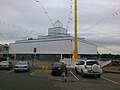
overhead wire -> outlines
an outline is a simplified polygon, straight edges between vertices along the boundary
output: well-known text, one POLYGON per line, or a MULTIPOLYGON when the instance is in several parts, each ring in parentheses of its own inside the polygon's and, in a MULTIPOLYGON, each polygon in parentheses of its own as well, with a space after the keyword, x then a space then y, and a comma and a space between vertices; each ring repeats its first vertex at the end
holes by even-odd
POLYGON ((0 32, 0 37, 3 38, 7 37, 8 38, 8 37, 16 37, 17 38, 17 37, 26 37, 26 36, 33 36, 35 34, 36 35, 36 34, 39 34, 40 33, 34 30, 31 29, 28 29, 24 27, 22 27, 18 25, 12 24, 5 21, 0 21, 0 30, 1 32, 0 32), (22 36, 19 35, 20 33, 25 33, 25 34, 22 34, 22 36), (19 31, 19 33, 17 33, 19 31), (13 34, 12 32, 14 32, 13 34), (6 31, 6 30, 8 30, 6 31), (20 31, 22 31, 20 32, 20 31), (15 32, 16 32, 16 33, 15 32))
POLYGON ((97 21, 96 23, 90 26, 86 29, 84 30, 88 30, 100 24, 101 23, 102 23, 106 20, 110 18, 112 16, 118 16, 119 14, 115 11, 106 16, 97 21))
POLYGON ((105 44, 104 46, 100 44, 98 43, 100 42, 94 41, 89 41, 91 42, 95 45, 106 50, 108 51, 106 52, 113 53, 118 53, 119 52, 120 54, 120 50, 111 48, 108 48, 108 44, 106 48, 105 44))
MULTIPOLYGON (((83 30, 89 30, 95 27, 96 26, 100 25, 100 23, 102 23, 106 20, 110 18, 111 16, 115 16, 114 17, 119 15, 119 12, 115 10, 113 12, 108 15, 104 17, 99 20, 94 24, 83 30)), ((97 43, 99 42, 95 41, 94 43, 98 46, 107 50, 113 53, 115 53, 120 52, 120 51, 112 48, 108 48, 104 46, 106 45, 103 46, 97 43)))
MULTIPOLYGON (((100 24, 101 23, 103 23, 106 19, 110 18, 111 14, 113 16, 118 16, 119 15, 118 11, 115 11, 113 12, 109 15, 104 17, 99 20, 94 24, 90 26, 86 29, 84 30, 88 30, 100 24)), ((73 8, 73 0, 70 0, 70 6, 68 7, 70 7, 68 19, 67 24, 67 33, 68 31, 69 25, 72 20, 71 14, 73 14, 72 10, 73 8)), ((49 20, 52 25, 53 25, 53 24, 52 20, 48 14, 47 10, 45 8, 42 4, 42 3, 39 2, 39 0, 34 0, 41 5, 41 7, 45 13, 49 20)), ((23 28, 23 27, 16 25, 13 24, 12 27, 13 27, 12 30, 16 30, 14 29, 19 28, 20 31, 21 29, 25 30, 27 31, 25 32, 30 32, 30 34, 31 34, 36 31, 33 30, 32 32, 32 30, 30 31, 24 28, 24 29, 23 29, 23 28)), ((9 36, 9 34, 7 33, 0 33, 0 36, 9 36)), ((1 22, 0 20, 0 25, 5 26, 6 24, 6 22, 5 21, 1 22)), ((99 45, 97 46, 101 47, 106 48, 106 47, 99 45)), ((108 50, 110 50, 109 48, 108 50)), ((9 26, 9 25, 8 24, 8 26, 9 26)), ((17 36, 17 35, 16 34, 16 36, 17 36)), ((12 37, 12 36, 11 35, 11 37, 12 37)), ((113 51, 114 51, 114 50, 113 49, 113 51)), ((115 51, 116 53, 116 50, 115 51)))
POLYGON ((39 0, 35 0, 35 2, 39 3, 41 7, 46 15, 52 26, 53 26, 53 21, 49 15, 48 14, 47 10, 46 9, 39 0))
POLYGON ((67 23, 67 27, 66 28, 68 33, 68 31, 70 22, 74 20, 73 19, 71 16, 73 13, 73 0, 70 0, 69 11, 67 23))

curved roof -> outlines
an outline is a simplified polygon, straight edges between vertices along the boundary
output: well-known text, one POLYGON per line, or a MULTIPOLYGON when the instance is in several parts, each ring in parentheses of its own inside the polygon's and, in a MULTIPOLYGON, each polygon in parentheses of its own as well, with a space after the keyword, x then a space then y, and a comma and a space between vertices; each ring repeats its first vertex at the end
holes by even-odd
POLYGON ((53 24, 53 27, 63 27, 63 25, 59 20, 57 21, 53 24))

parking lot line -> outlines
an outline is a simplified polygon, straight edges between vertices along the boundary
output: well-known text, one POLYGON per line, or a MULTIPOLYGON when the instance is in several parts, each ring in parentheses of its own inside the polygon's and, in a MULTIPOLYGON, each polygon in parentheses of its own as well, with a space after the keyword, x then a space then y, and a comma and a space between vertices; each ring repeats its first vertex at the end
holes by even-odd
POLYGON ((74 75, 72 71, 69 72, 78 80, 80 79, 75 75, 74 75))
POLYGON ((49 77, 50 73, 50 71, 48 70, 38 70, 40 69, 37 70, 30 74, 30 75, 35 76, 40 76, 45 77, 49 77))
POLYGON ((106 80, 115 84, 119 84, 119 83, 109 79, 102 76, 100 77, 106 80))
POLYGON ((39 71, 37 70, 33 72, 29 75, 33 75, 37 72, 39 71))

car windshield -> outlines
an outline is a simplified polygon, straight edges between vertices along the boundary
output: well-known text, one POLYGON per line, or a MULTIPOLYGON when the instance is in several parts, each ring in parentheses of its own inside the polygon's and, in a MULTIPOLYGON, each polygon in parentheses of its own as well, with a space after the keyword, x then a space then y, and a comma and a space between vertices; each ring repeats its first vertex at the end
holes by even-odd
POLYGON ((97 61, 88 61, 87 60, 86 65, 91 65, 95 64, 99 65, 97 61))
POLYGON ((54 67, 60 67, 61 65, 61 63, 56 63, 55 62, 54 67))
POLYGON ((27 62, 18 62, 17 65, 27 65, 27 62))

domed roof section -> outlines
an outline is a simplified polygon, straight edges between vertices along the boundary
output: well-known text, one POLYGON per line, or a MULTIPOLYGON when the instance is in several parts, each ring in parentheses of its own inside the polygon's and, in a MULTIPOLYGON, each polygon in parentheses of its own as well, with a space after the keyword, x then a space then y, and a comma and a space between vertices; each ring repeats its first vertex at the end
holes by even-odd
POLYGON ((57 21, 53 24, 53 27, 63 27, 63 25, 59 20, 57 21))

